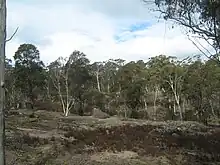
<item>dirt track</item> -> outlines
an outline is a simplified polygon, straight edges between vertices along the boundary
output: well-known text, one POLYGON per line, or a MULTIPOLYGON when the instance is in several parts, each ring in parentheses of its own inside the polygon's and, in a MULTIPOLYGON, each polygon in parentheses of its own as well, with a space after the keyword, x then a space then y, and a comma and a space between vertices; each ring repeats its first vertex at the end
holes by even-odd
POLYGON ((115 117, 101 120, 90 117, 71 116, 65 119, 57 113, 51 113, 43 111, 32 113, 28 111, 20 111, 20 113, 15 112, 11 112, 6 119, 7 135, 6 143, 7 147, 7 164, 42 165, 46 164, 49 165, 61 165, 65 164, 70 165, 75 164, 80 165, 100 164, 104 165, 109 164, 119 164, 154 165, 158 164, 171 165, 192 164, 196 165, 207 164, 220 164, 220 128, 206 127, 200 124, 193 122, 157 122, 134 120, 124 121, 115 117))

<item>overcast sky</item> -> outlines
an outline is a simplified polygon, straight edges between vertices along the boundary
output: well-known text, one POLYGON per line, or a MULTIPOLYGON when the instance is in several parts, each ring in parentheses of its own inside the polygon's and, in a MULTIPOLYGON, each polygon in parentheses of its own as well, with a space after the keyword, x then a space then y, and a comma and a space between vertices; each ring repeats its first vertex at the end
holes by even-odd
POLYGON ((6 46, 7 57, 11 58, 14 54, 20 44, 29 43, 36 45, 40 51, 42 60, 47 64, 61 56, 65 57, 75 50, 83 51, 91 61, 103 61, 112 58, 121 58, 127 60, 146 60, 150 57, 161 54, 172 55, 180 57, 197 54, 198 51, 182 32, 180 28, 171 29, 171 24, 157 19, 156 14, 149 11, 149 6, 144 4, 139 0, 9 0, 7 5, 8 7, 8 37, 19 25, 19 30, 15 37, 6 46))

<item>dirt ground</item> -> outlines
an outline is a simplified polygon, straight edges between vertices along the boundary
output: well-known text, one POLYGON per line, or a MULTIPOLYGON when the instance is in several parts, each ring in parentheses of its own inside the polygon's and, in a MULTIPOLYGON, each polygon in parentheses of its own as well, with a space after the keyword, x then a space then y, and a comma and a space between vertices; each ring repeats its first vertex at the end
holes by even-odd
POLYGON ((114 117, 103 119, 98 119, 88 116, 83 117, 75 116, 64 117, 60 114, 56 112, 20 110, 18 111, 11 111, 7 114, 6 121, 6 155, 7 165, 113 165, 182 165, 220 165, 220 128, 216 127, 208 127, 195 122, 158 122, 139 120, 125 120, 114 117))

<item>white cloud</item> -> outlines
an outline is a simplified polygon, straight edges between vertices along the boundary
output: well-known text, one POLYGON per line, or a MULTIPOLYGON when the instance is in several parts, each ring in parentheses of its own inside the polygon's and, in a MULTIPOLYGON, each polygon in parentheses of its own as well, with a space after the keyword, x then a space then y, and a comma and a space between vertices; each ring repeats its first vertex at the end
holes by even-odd
POLYGON ((181 56, 197 53, 198 51, 190 41, 181 33, 179 28, 171 29, 165 26, 164 22, 155 23, 156 20, 143 5, 140 1, 136 0, 127 1, 123 0, 119 1, 114 0, 112 1, 108 0, 104 1, 96 0, 92 1, 88 0, 77 1, 63 0, 67 3, 58 3, 58 1, 52 1, 48 0, 46 4, 42 0, 37 1, 33 0, 33 3, 17 3, 12 1, 9 3, 8 18, 8 27, 10 33, 14 27, 20 26, 20 30, 16 36, 11 42, 7 44, 7 53, 8 57, 12 57, 18 46, 24 42, 29 42, 33 41, 39 49, 41 53, 41 57, 46 64, 56 59, 60 56, 68 56, 72 51, 77 50, 84 52, 91 61, 102 61, 111 58, 120 58, 128 60, 137 60, 141 59, 145 60, 152 56, 163 54, 181 56), (130 37, 129 40, 122 42, 115 42, 114 35, 119 33, 119 30, 141 20, 144 21, 150 21, 154 24, 145 30, 134 32, 125 32, 126 36, 139 35, 136 38, 130 37))
POLYGON ((17 39, 13 39, 13 41, 7 42, 6 45, 6 51, 7 57, 13 59, 11 58, 15 55, 14 54, 17 50, 20 44, 18 40, 17 39))

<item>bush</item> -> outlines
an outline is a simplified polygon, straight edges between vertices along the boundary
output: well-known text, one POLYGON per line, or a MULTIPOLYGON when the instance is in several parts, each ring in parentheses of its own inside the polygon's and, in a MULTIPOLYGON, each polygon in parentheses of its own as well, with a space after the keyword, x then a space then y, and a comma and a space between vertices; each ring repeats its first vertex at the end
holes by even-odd
POLYGON ((185 115, 184 120, 189 121, 197 121, 198 120, 196 115, 194 115, 195 111, 191 110, 187 110, 189 111, 186 111, 184 117, 185 115))
POLYGON ((130 116, 130 118, 139 119, 149 119, 149 116, 147 110, 143 109, 141 110, 132 110, 130 116))
POLYGON ((51 100, 46 100, 48 101, 36 101, 34 105, 35 109, 37 110, 41 110, 54 111, 56 112, 61 110, 62 108, 60 104, 60 103, 49 101, 51 100))
POLYGON ((168 120, 178 120, 178 116, 176 116, 173 112, 173 110, 167 109, 165 109, 165 113, 166 111, 164 119, 165 121, 168 120))
POLYGON ((101 109, 94 108, 93 111, 93 117, 97 118, 102 119, 108 118, 110 116, 108 114, 100 110, 101 109))

